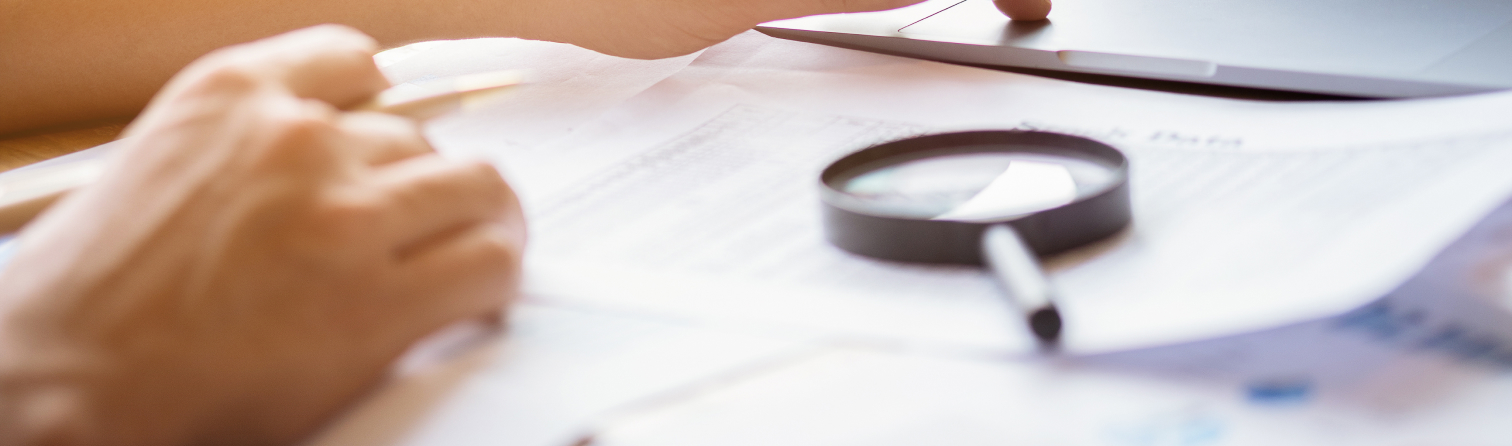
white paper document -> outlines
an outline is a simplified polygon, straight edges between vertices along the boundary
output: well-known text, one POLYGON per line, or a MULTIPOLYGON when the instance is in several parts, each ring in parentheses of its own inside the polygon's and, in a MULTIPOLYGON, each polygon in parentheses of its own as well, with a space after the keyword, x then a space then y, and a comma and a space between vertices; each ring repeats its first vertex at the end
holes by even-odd
POLYGON ((1512 115, 1512 96, 1502 95, 1402 103, 1272 104, 1124 91, 871 55, 821 60, 764 59, 771 46, 803 45, 748 36, 743 58, 731 69, 729 49, 713 48, 677 74, 566 137, 522 150, 492 155, 522 193, 533 225, 527 289, 539 299, 725 320, 776 324, 801 330, 952 348, 1026 351, 1031 343, 986 275, 976 268, 898 264, 853 256, 824 243, 818 210, 817 173, 830 160, 877 142, 957 128, 1045 129, 1093 136, 1123 149, 1131 158, 1134 223, 1129 230, 1105 242, 1048 261, 1067 322, 1064 345, 1072 352, 1098 352, 1202 339, 1337 315, 1383 297, 1512 193, 1512 123, 1484 117, 1512 115))
MULTIPOLYGON (((1343 354, 1332 362, 1364 361, 1321 379, 1295 370, 1251 379, 1225 379, 1200 371, 1177 373, 1141 369, 1110 360, 1097 363, 1061 362, 989 362, 861 350, 840 350, 674 404, 623 416, 602 424, 584 444, 598 446, 782 445, 787 446, 1048 445, 1114 446, 1437 445, 1491 446, 1505 444, 1512 431, 1503 420, 1512 407, 1512 374, 1456 364, 1439 358, 1399 354, 1316 326, 1303 335, 1257 342, 1293 347, 1288 365, 1319 366, 1318 361, 1296 361, 1315 353, 1343 354)), ((1209 361, 1246 361, 1251 352, 1229 348, 1209 361)))
POLYGON ((811 350, 806 339, 712 329, 695 323, 627 317, 597 312, 526 304, 515 308, 507 335, 492 334, 460 347, 462 353, 420 366, 393 379, 310 442, 312 446, 434 445, 439 446, 495 445, 566 446, 586 434, 595 419, 623 410, 679 398, 685 393, 801 358, 811 350))
POLYGON ((1512 207, 1502 207, 1389 297, 1338 317, 1240 335, 1171 346, 1071 358, 1046 357, 1014 360, 840 347, 713 391, 601 420, 584 443, 598 446, 759 445, 951 445, 1046 444, 1125 446, 1197 445, 1208 446, 1279 445, 1502 445, 1512 433, 1504 419, 1512 409, 1512 323, 1496 298, 1507 296, 1505 267, 1512 244, 1512 207))
POLYGON ((650 61, 623 59, 564 44, 496 38, 425 42, 380 53, 375 59, 391 82, 400 85, 453 76, 502 70, 517 70, 525 75, 526 84, 509 92, 499 104, 466 110, 465 116, 442 117, 428 125, 428 136, 434 144, 458 152, 481 146, 481 150, 507 150, 540 143, 595 117, 608 108, 618 104, 684 68, 696 55, 650 61))

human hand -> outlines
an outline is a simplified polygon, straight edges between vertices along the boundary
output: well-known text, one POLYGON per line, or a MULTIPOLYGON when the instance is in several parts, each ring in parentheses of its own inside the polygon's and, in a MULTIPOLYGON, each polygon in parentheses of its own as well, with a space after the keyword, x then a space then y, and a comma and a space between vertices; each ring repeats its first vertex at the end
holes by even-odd
POLYGON ((418 338, 459 319, 497 314, 516 292, 525 228, 515 196, 493 168, 482 163, 448 161, 434 154, 413 121, 389 115, 339 112, 388 86, 371 59, 376 44, 353 30, 327 25, 213 52, 176 76, 126 132, 124 145, 103 179, 56 204, 21 234, 19 250, 0 276, 0 428, 0 444, 286 444, 303 437, 382 378, 389 364, 418 338))

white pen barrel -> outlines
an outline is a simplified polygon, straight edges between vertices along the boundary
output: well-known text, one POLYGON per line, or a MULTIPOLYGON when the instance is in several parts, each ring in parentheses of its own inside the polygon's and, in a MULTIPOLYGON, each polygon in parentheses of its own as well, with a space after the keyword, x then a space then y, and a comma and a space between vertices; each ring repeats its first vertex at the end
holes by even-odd
POLYGON ((1042 341, 1054 341, 1060 334, 1061 320, 1053 301, 1051 287, 1037 259, 1015 230, 1006 224, 997 224, 989 227, 984 233, 982 240, 982 253, 990 270, 1017 307, 1024 313, 1031 329, 1042 341))
POLYGON ((68 192, 93 182, 104 172, 105 162, 103 158, 89 158, 30 170, 10 172, 0 176, 0 234, 15 232, 68 192))

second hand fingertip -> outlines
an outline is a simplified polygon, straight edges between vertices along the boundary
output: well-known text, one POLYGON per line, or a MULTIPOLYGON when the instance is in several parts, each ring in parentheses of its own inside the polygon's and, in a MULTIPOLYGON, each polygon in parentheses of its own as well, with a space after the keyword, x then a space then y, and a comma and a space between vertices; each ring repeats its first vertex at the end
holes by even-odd
POLYGON ((1052 0, 993 0, 998 9, 1014 21, 1020 21, 1025 22, 1046 20, 1052 8, 1052 0))

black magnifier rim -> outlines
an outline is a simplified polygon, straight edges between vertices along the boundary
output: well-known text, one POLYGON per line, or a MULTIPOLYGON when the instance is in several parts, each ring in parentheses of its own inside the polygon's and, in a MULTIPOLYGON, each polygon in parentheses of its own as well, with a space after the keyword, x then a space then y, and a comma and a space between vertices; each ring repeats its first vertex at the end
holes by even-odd
POLYGON ((1128 160, 1117 148, 1087 138, 1050 132, 999 130, 948 133, 909 138, 868 147, 835 160, 819 176, 823 204, 826 236, 832 244, 856 254, 896 261, 933 263, 982 264, 980 241, 982 232, 992 224, 1006 223, 1013 227, 1037 255, 1048 256, 1105 238, 1122 230, 1132 219, 1128 185, 1128 160), (972 222, 933 220, 886 215, 872 211, 838 188, 839 183, 871 170, 908 161, 952 153, 1030 153, 1081 159, 1108 167, 1114 176, 1099 190, 1080 194, 1077 200, 1058 207, 1004 220, 972 222))

